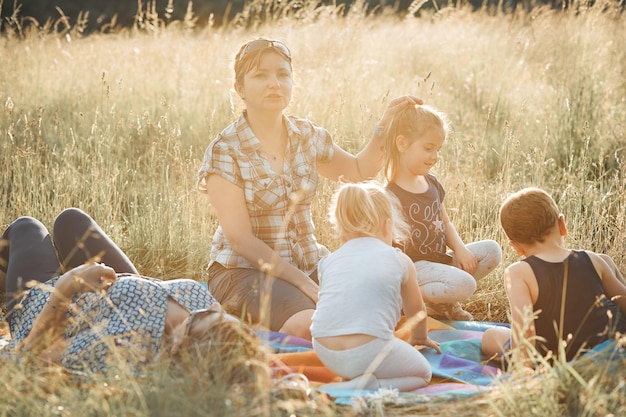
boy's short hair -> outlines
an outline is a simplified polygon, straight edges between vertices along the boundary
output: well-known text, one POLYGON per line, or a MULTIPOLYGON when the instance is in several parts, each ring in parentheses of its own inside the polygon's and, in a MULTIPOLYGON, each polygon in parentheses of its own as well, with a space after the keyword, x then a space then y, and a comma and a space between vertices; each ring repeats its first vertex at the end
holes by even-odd
POLYGON ((543 242, 545 237, 557 225, 560 214, 557 204, 551 196, 543 190, 535 187, 528 187, 510 195, 503 202, 500 209, 500 219, 501 225, 508 238, 513 242, 525 244, 531 244, 537 242, 543 242))

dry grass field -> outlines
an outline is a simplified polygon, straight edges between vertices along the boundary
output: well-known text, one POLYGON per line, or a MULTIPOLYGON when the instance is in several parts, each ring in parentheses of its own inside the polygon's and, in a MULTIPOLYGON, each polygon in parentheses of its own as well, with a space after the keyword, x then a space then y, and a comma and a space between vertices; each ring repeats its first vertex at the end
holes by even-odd
MULTIPOLYGON (((497 210, 506 194, 530 185, 544 188, 554 195, 569 224, 568 245, 609 253, 626 272, 626 21, 615 2, 576 3, 568 10, 537 9, 508 14, 459 6, 437 10, 414 8, 402 19, 389 11, 370 16, 359 1, 346 15, 336 6, 322 7, 307 1, 295 12, 291 0, 267 14, 258 0, 227 25, 194 27, 193 18, 166 26, 147 13, 143 26, 83 36, 78 25, 50 25, 37 29, 8 20, 0 37, 0 228, 22 214, 37 217, 48 225, 60 210, 73 205, 89 212, 127 253, 143 274, 165 279, 187 277, 204 281, 210 240, 217 223, 206 198, 195 190, 196 173, 208 142, 235 118, 243 107, 233 90, 232 58, 242 43, 260 36, 281 39, 292 49, 296 88, 288 113, 305 117, 330 130, 336 141, 349 150, 360 150, 391 97, 414 93, 449 115, 453 129, 435 171, 447 190, 446 206, 463 240, 495 239, 503 246, 504 264, 484 280, 465 306, 480 321, 507 321, 507 302, 501 283, 502 268, 517 259, 499 228, 497 210)), ((351 414, 351 409, 338 409, 325 401, 278 403, 258 400, 269 397, 270 387, 247 395, 225 386, 204 385, 189 397, 189 385, 173 383, 162 375, 143 381, 120 372, 115 381, 103 380, 85 387, 68 382, 59 373, 4 364, 0 369, 0 415, 80 416, 209 415, 219 416, 284 415, 313 416, 351 414)), ((619 415, 625 413, 625 370, 610 371, 603 362, 578 370, 564 364, 546 372, 541 380, 511 382, 488 395, 452 402, 433 402, 384 410, 387 416, 426 415, 619 415)), ((336 184, 322 180, 314 208, 318 239, 332 250, 338 245, 325 219, 326 204, 336 184)))

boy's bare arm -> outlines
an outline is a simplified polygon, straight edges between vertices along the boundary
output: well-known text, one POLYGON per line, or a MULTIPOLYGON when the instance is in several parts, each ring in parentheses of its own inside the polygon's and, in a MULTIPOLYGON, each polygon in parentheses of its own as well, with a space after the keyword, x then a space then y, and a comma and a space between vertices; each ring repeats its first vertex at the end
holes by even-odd
MULTIPOLYGON (((529 345, 534 346, 535 338, 536 334, 532 318, 533 306, 533 292, 531 289, 532 283, 528 280, 536 280, 529 265, 523 262, 517 262, 508 267, 505 271, 504 276, 505 287, 511 311, 511 321, 512 337, 511 344, 512 348, 529 345)), ((521 353, 521 360, 525 360, 529 357, 526 349, 522 349, 521 353)))
POLYGON ((586 251, 590 258, 595 268, 602 280, 606 296, 612 300, 619 308, 622 314, 626 314, 626 286, 624 283, 623 278, 611 258, 606 255, 593 253, 595 252, 586 251))

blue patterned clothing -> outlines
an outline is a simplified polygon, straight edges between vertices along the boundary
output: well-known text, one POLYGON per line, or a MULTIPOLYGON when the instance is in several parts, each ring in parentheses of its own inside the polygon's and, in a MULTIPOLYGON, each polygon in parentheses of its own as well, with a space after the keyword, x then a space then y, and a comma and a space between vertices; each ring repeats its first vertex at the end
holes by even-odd
MULTIPOLYGON (((61 359, 62 365, 69 370, 80 371, 105 372, 107 368, 106 363, 109 351, 109 344, 104 340, 112 338, 116 346, 124 348, 119 350, 128 362, 134 365, 139 369, 159 352, 163 338, 168 298, 172 299, 189 311, 207 308, 216 301, 210 293, 206 285, 187 279, 163 281, 131 274, 118 274, 118 279, 103 293, 88 292, 75 297, 69 308, 65 336, 70 342, 61 359)), ((10 318, 9 323, 12 339, 8 349, 10 350, 28 335, 35 319, 42 310, 59 278, 58 276, 42 284, 35 286, 25 295, 10 318)))
MULTIPOLYGON (((315 195, 318 179, 317 164, 331 161, 333 156, 334 144, 328 131, 305 119, 293 117, 283 117, 288 134, 288 144, 282 173, 275 172, 261 150, 261 144, 250 128, 244 112, 239 119, 221 132, 207 148, 198 176, 198 186, 201 191, 206 191, 205 178, 211 174, 217 174, 243 190, 253 234, 273 249, 283 259, 308 275, 315 271, 320 258, 329 252, 315 239, 311 210, 311 203, 315 195)), ((209 264, 217 262, 226 268, 258 268, 232 249, 219 225, 213 238, 209 264)))

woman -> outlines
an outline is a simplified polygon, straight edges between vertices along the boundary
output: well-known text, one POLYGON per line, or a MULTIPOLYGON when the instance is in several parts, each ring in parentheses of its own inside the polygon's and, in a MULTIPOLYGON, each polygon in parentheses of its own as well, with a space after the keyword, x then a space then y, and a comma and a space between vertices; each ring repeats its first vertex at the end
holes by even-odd
POLYGON ((356 157, 334 143, 328 131, 305 119, 283 115, 291 99, 293 82, 290 50, 283 43, 275 40, 257 39, 244 44, 234 58, 235 89, 245 104, 245 109, 237 121, 226 128, 208 145, 199 174, 199 189, 207 192, 220 224, 213 237, 209 267, 209 288, 227 311, 252 323, 258 323, 272 330, 310 339, 310 324, 317 300, 318 285, 316 271, 318 260, 329 252, 315 240, 311 204, 316 192, 318 174, 334 180, 359 181, 371 178, 380 170, 382 157, 380 129, 394 113, 409 104, 422 103, 418 98, 407 96, 392 100, 376 129, 373 138, 356 157))
MULTIPOLYGON (((262 359, 263 354, 260 342, 249 333, 235 317, 225 314, 206 287, 200 283, 186 279, 166 281, 140 276, 131 262, 90 216, 78 209, 66 209, 56 219, 54 225, 54 244, 44 224, 31 217, 20 217, 7 228, 0 241, 0 271, 4 274, 11 342, 2 352, 9 357, 34 357, 48 364, 59 364, 71 371, 106 372, 118 356, 134 370, 140 370, 163 354, 179 357, 193 348, 198 360, 207 355, 211 339, 215 346, 225 343, 241 347, 249 354, 262 359)), ((242 370, 234 367, 231 376, 239 378, 242 370)), ((219 354, 221 347, 213 350, 219 354)))

